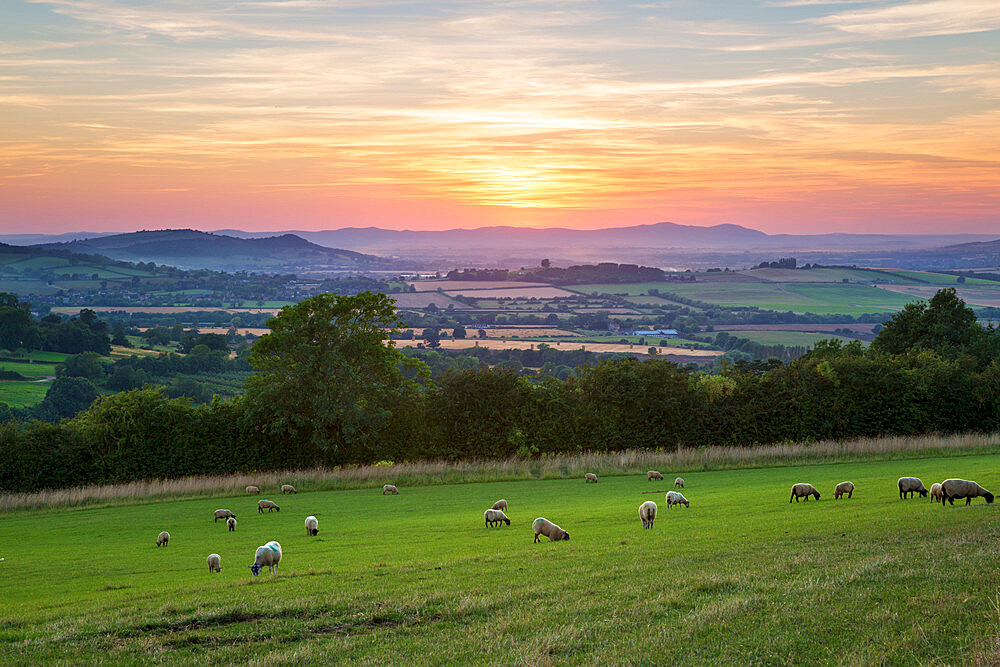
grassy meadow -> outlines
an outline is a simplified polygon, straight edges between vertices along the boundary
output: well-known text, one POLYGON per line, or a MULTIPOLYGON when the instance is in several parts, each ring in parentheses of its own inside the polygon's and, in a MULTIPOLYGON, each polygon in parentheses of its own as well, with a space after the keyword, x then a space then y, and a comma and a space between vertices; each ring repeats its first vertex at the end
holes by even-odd
MULTIPOLYGON (((602 476, 598 484, 585 484, 581 477, 403 487, 399 496, 382 496, 379 488, 311 492, 304 481, 298 495, 281 497, 272 484, 261 495, 200 498, 133 504, 7 512, 0 522, 0 652, 3 662, 202 662, 531 663, 843 663, 847 664, 996 663, 1000 658, 1000 565, 998 505, 936 506, 924 499, 899 500, 894 481, 900 475, 920 476, 927 485, 950 476, 973 478, 994 491, 1000 489, 999 455, 978 455, 684 473, 691 508, 666 509, 662 492, 675 475, 663 468, 668 482, 647 482, 645 475, 602 476), (284 556, 277 575, 249 576, 254 548, 272 538, 282 543, 284 556), (533 544, 530 523, 543 515, 569 531, 571 541, 533 544), (501 496, 509 501, 510 528, 484 528, 482 511, 501 496), (810 481, 824 494, 820 501, 788 503, 792 483, 810 481), (647 498, 657 502, 660 512, 653 530, 643 530, 636 509, 647 498), (231 508, 240 520, 235 534, 211 519, 213 509, 231 508), (846 478, 858 485, 852 500, 832 500, 833 486, 846 478), (302 520, 311 513, 320 519, 320 536, 307 538, 302 520), (276 500, 281 513, 256 514, 257 498, 276 500), (205 557, 215 551, 222 556, 222 574, 208 574, 205 557), (173 535, 166 549, 153 544, 163 528, 173 535)), ((388 467, 383 481, 395 481, 388 467)))

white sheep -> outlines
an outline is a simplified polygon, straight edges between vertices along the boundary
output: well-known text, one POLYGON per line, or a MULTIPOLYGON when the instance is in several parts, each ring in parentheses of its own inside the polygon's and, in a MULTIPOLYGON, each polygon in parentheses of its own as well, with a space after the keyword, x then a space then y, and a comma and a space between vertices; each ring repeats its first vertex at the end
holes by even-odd
POLYGON ((941 483, 933 483, 931 487, 929 492, 930 502, 935 502, 939 500, 943 503, 944 501, 944 496, 941 483))
POLYGON ((544 535, 552 541, 570 540, 569 533, 553 523, 544 518, 539 517, 534 520, 532 525, 534 533, 534 543, 540 542, 539 536, 544 535))
POLYGON ((218 509, 214 511, 214 522, 217 522, 219 518, 227 518, 231 517, 235 518, 236 515, 229 509, 218 509))
POLYGON ((820 494, 813 485, 806 483, 795 483, 791 489, 790 504, 793 498, 797 503, 800 498, 805 498, 805 501, 808 501, 810 496, 814 496, 816 500, 820 500, 820 494))
POLYGON ((506 511, 508 507, 507 501, 504 499, 500 499, 492 505, 491 509, 500 510, 506 511))
POLYGON ((941 484, 943 496, 942 501, 942 507, 946 499, 952 505, 954 505, 954 499, 966 499, 966 505, 970 505, 972 498, 979 497, 984 497, 988 505, 994 502, 994 495, 974 481, 958 479, 946 479, 941 484))
POLYGON ((278 566, 282 557, 282 552, 281 545, 276 541, 270 541, 256 549, 254 564, 249 566, 254 577, 258 576, 263 567, 268 567, 270 573, 274 573, 278 566))
POLYGON ((294 486, 287 484, 283 484, 281 487, 281 494, 296 494, 297 492, 294 486))
POLYGON ((228 532, 235 532, 237 521, 234 517, 228 517, 227 521, 228 532))
POLYGON ((834 493, 834 499, 840 499, 845 493, 849 499, 852 497, 855 486, 851 481, 845 481, 836 485, 834 493))
POLYGON ((268 513, 272 511, 280 511, 280 507, 270 500, 263 499, 258 502, 258 513, 264 513, 264 509, 267 509, 268 513))
POLYGON ((249 494, 259 494, 260 492, 259 486, 251 485, 246 487, 246 493, 249 494))
POLYGON ((669 509, 676 505, 683 505, 688 508, 690 507, 690 503, 681 493, 674 491, 669 491, 666 495, 666 503, 669 509))
POLYGON ((598 481, 597 475, 593 473, 586 473, 585 476, 585 483, 597 483, 598 481))
POLYGON ((161 531, 158 536, 156 543, 157 547, 163 546, 167 546, 170 538, 170 534, 166 531, 161 531))
POLYGON ((509 519, 502 510, 490 508, 484 511, 485 526, 490 527, 498 526, 501 524, 505 524, 509 527, 511 523, 509 519))
POLYGON ((674 488, 685 488, 685 480, 681 477, 676 477, 674 483, 674 488))
POLYGON ((657 512, 657 505, 652 501, 645 501, 640 506, 638 512, 640 518, 643 524, 643 529, 652 529, 657 512))
POLYGON ((908 492, 911 499, 914 492, 918 493, 923 497, 927 497, 928 492, 919 478, 911 477, 902 477, 897 480, 897 485, 900 499, 906 498, 908 492))
POLYGON ((305 524, 306 534, 312 536, 316 536, 318 533, 318 521, 315 516, 309 515, 305 520, 305 524))
POLYGON ((659 472, 654 470, 647 471, 647 481, 658 480, 664 480, 663 474, 659 472))
POLYGON ((382 490, 383 495, 389 494, 398 495, 399 493, 398 489, 395 485, 387 484, 383 486, 383 492, 382 490))
POLYGON ((221 555, 214 553, 208 556, 207 559, 208 568, 210 573, 217 572, 221 572, 221 555))

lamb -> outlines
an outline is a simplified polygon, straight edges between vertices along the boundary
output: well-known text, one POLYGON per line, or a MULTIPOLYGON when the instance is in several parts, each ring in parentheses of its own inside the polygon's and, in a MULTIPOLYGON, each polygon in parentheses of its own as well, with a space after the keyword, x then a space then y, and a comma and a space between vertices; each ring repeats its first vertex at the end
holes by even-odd
POLYGON ((540 542, 539 535, 544 535, 552 541, 569 540, 569 533, 553 523, 544 518, 539 517, 534 520, 532 525, 534 533, 534 543, 540 542))
POLYGON ((296 494, 297 492, 293 485, 288 484, 283 484, 281 487, 281 494, 296 494))
POLYGON ((836 485, 834 493, 834 499, 840 499, 846 493, 850 499, 856 486, 851 481, 845 481, 836 485))
POLYGON ((246 493, 249 494, 260 494, 260 490, 258 486, 251 485, 246 487, 246 493))
POLYGON ((586 473, 585 476, 585 483, 597 483, 598 481, 597 475, 593 473, 586 473))
POLYGON ((282 557, 282 552, 281 545, 276 541, 270 541, 256 549, 254 564, 249 566, 254 577, 258 576, 263 567, 268 567, 270 573, 274 573, 278 566, 282 557))
POLYGON ((383 485, 383 495, 389 494, 398 495, 399 492, 396 486, 389 484, 383 485))
POLYGON ((314 536, 318 535, 318 521, 315 516, 309 515, 305 520, 305 527, 307 535, 314 536))
POLYGON ((217 572, 221 572, 221 555, 214 553, 208 556, 207 559, 208 568, 210 573, 217 572))
POLYGON ((170 534, 166 530, 159 533, 156 543, 157 547, 163 546, 167 546, 170 538, 170 534))
POLYGON ((988 505, 994 502, 994 494, 988 491, 974 481, 958 479, 947 479, 941 483, 941 489, 943 494, 942 501, 942 507, 946 499, 952 505, 954 505, 954 499, 966 499, 966 505, 970 505, 972 498, 979 497, 984 497, 988 505))
POLYGON ((793 498, 797 503, 800 497, 804 497, 807 502, 810 496, 815 496, 816 501, 820 499, 820 493, 811 484, 805 483, 795 483, 791 489, 790 504, 793 498))
POLYGON ((237 523, 236 519, 233 517, 228 517, 227 522, 228 532, 235 532, 236 527, 237 523))
POLYGON ((908 492, 911 499, 914 492, 918 493, 923 497, 927 497, 928 492, 919 478, 911 477, 902 477, 897 480, 897 484, 900 499, 905 498, 908 492))
POLYGON ((676 477, 674 483, 674 488, 685 488, 685 482, 683 478, 681 477, 676 477))
POLYGON ((674 491, 669 491, 666 495, 666 501, 668 508, 672 508, 675 505, 683 505, 688 508, 690 507, 690 503, 681 493, 674 491))
POLYGON ((275 510, 280 512, 280 507, 278 506, 272 501, 264 499, 258 502, 258 513, 264 513, 265 507, 269 513, 275 510))
POLYGON ((664 478, 660 472, 653 470, 647 472, 647 481, 658 480, 663 480, 664 478))
POLYGON ((492 527, 502 524, 511 525, 510 520, 502 510, 490 508, 484 511, 485 526, 492 527))
POLYGON ((505 499, 501 499, 492 505, 491 509, 497 510, 501 510, 505 511, 507 508, 507 502, 505 499))
POLYGON ((235 518, 236 515, 230 510, 226 509, 218 509, 214 511, 214 521, 217 522, 219 518, 235 518))
POLYGON ((929 492, 930 496, 930 500, 932 503, 940 500, 943 505, 944 500, 944 496, 941 483, 934 483, 931 487, 929 492))
POLYGON ((643 524, 643 529, 652 529, 657 512, 657 505, 652 501, 645 501, 640 506, 638 512, 640 518, 643 524))

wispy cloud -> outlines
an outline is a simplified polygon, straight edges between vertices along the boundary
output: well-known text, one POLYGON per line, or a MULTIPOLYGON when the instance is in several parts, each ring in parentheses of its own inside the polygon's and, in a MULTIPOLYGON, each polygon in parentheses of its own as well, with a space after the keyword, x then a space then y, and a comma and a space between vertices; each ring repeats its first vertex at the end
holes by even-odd
POLYGON ((1000 29, 1000 5, 994 0, 933 0, 929 2, 909 2, 892 6, 852 10, 808 20, 813 23, 842 31, 875 39, 892 39, 974 33, 1000 29))

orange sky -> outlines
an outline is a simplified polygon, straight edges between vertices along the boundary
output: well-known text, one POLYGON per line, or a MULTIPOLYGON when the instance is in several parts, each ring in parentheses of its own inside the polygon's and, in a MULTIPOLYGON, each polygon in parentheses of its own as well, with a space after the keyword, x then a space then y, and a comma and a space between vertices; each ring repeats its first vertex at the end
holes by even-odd
POLYGON ((230 3, 206 1, 14 0, 0 29, 0 232, 124 231, 168 227, 314 230, 353 226, 425 229, 501 225, 602 227, 670 220, 686 224, 737 223, 774 233, 1000 231, 1000 10, 994 0, 714 2, 392 2, 289 0, 230 3))

